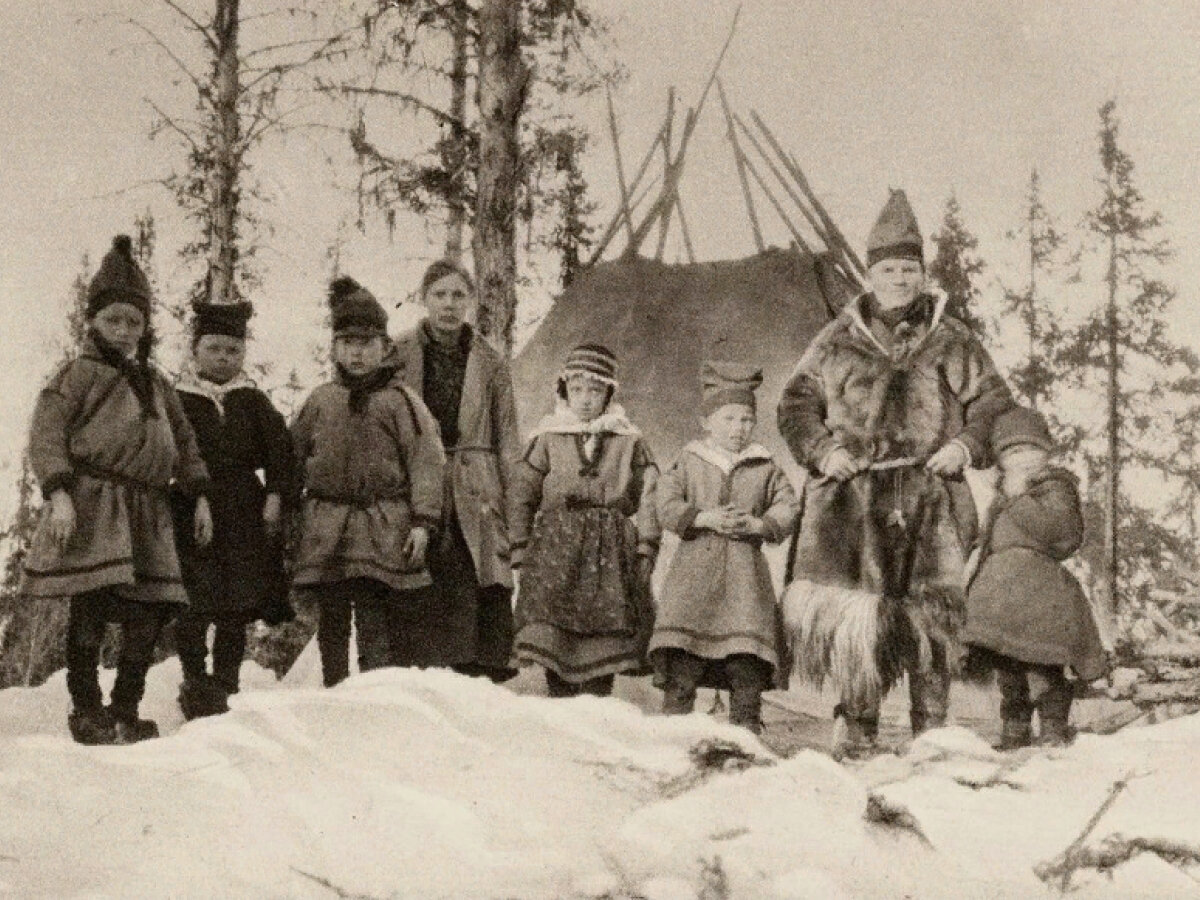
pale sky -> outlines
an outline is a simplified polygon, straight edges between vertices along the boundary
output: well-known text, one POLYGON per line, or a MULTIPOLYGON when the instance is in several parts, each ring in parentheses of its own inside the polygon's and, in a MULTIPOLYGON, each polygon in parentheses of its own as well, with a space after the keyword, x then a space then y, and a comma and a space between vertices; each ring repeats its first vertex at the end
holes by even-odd
MULTIPOLYGON (((1200 215, 1200 6, 1193 2, 894 0, 846 2, 743 0, 741 22, 721 75, 735 108, 756 108, 801 164, 849 239, 858 249, 890 186, 906 188, 927 236, 936 229, 946 197, 954 190, 994 275, 1017 279, 1003 233, 1017 224, 1031 166, 1041 170, 1047 205, 1071 229, 1095 198, 1097 107, 1116 97, 1124 147, 1135 159, 1137 180, 1151 207, 1162 211, 1179 255, 1165 273, 1179 289, 1181 335, 1199 335, 1200 215)), ((178 105, 181 94, 168 83, 171 67, 129 28, 94 16, 80 22, 80 9, 144 15, 152 0, 92 0, 88 3, 5 0, 0 5, 0 117, 4 124, 0 221, 0 463, 11 458, 23 440, 29 409, 61 328, 67 290, 84 251, 96 257, 149 206, 159 219, 163 292, 184 290, 173 256, 188 237, 168 197, 158 188, 126 189, 165 172, 178 149, 163 139, 150 143, 147 96, 178 105)), ((351 179, 344 148, 334 170, 310 140, 294 138, 264 154, 260 173, 277 196, 263 289, 256 300, 260 356, 272 356, 284 370, 320 338, 320 302, 330 268, 325 251, 353 205, 332 183, 351 179)), ((639 159, 664 114, 667 86, 676 85, 681 105, 694 104, 737 5, 733 0, 612 0, 594 4, 614 14, 613 47, 631 76, 615 93, 627 168, 639 159)), ((754 252, 715 94, 694 137, 681 194, 702 259, 734 258, 754 252)), ((390 244, 378 222, 365 237, 349 231, 342 266, 386 300, 402 300, 437 249, 438 235, 404 221, 390 244)), ((586 174, 601 205, 600 222, 611 215, 617 192, 602 95, 578 107, 595 134, 586 174)), ((770 243, 785 244, 788 234, 760 201, 770 243)), ((674 240, 667 258, 683 254, 674 240)))

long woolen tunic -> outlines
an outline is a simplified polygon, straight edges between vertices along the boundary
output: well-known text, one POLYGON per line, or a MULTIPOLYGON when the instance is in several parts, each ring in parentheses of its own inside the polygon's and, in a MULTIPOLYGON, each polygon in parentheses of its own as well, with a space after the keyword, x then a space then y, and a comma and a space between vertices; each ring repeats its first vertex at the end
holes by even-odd
POLYGON ((146 416, 127 377, 88 340, 79 357, 62 368, 42 390, 33 414, 29 452, 31 464, 46 497, 61 487, 68 490, 76 510, 76 529, 60 551, 49 532, 49 505, 43 510, 26 559, 22 593, 32 596, 70 596, 112 587, 127 598, 144 602, 187 604, 174 539, 167 487, 173 482, 193 496, 206 490, 208 476, 191 427, 174 390, 162 374, 153 369, 153 414, 146 416))
POLYGON ((427 567, 405 562, 403 549, 414 523, 436 530, 441 518, 444 458, 436 423, 422 401, 404 385, 393 364, 391 377, 381 389, 370 391, 362 413, 350 409, 350 388, 339 379, 316 388, 299 411, 291 429, 303 490, 300 536, 294 559, 294 584, 298 587, 311 587, 358 577, 376 580, 400 592, 430 585, 427 567))
POLYGON ((790 534, 798 511, 795 494, 786 477, 765 448, 755 443, 734 457, 719 452, 703 441, 688 443, 673 466, 662 475, 657 484, 657 512, 660 526, 679 535, 682 540, 670 564, 658 603, 655 628, 650 645, 651 660, 660 668, 655 651, 674 647, 715 662, 735 654, 753 654, 779 672, 782 648, 782 622, 771 577, 761 546, 763 540, 778 542, 790 534), (718 509, 730 503, 764 521, 763 538, 732 538, 692 525, 700 511, 718 509))
POLYGON ((195 502, 177 492, 173 492, 177 544, 187 589, 194 613, 225 619, 279 618, 288 606, 288 586, 283 566, 282 539, 268 536, 262 519, 266 494, 276 493, 285 501, 291 500, 294 469, 292 442, 284 419, 266 395, 243 374, 223 386, 200 380, 189 367, 175 387, 192 426, 212 481, 208 494, 214 526, 213 540, 203 549, 195 544, 192 523, 195 502))
POLYGON ((794 548, 793 579, 784 596, 785 615, 797 637, 801 668, 815 682, 829 676, 840 682, 845 703, 872 708, 900 674, 895 647, 877 647, 896 641, 898 632, 914 627, 930 636, 952 629, 963 608, 962 576, 967 552, 975 537, 978 516, 964 479, 944 479, 925 472, 923 463, 943 445, 955 440, 968 450, 973 465, 982 465, 993 420, 1013 404, 1010 393, 985 350, 962 323, 945 314, 945 298, 919 297, 894 329, 872 314, 872 298, 865 294, 852 302, 813 339, 785 388, 778 410, 779 430, 796 459, 813 475, 805 488, 804 514, 794 548), (838 447, 869 469, 844 482, 821 476, 821 464, 838 447), (865 663, 847 668, 835 664, 853 658, 865 663))
POLYGON ((447 455, 445 507, 438 541, 430 549, 430 569, 435 581, 436 607, 428 610, 421 628, 427 665, 477 664, 501 670, 509 665, 513 639, 511 560, 508 521, 509 492, 513 468, 521 453, 511 378, 504 360, 483 337, 464 325, 456 342, 441 343, 425 324, 396 339, 397 353, 405 383, 423 398, 438 424, 447 455))
POLYGON ((585 425, 564 407, 541 422, 530 441, 514 482, 512 524, 514 562, 523 567, 517 605, 516 654, 521 661, 539 663, 573 684, 616 673, 642 671, 654 616, 649 590, 638 578, 638 555, 655 556, 660 535, 652 500, 658 471, 643 438, 618 407, 585 425))
POLYGON ((1078 550, 1083 538, 1083 518, 1074 474, 1057 467, 1050 467, 1031 479, 1024 492, 1012 499, 998 494, 988 512, 980 542, 980 562, 968 587, 965 641, 1029 664, 1071 666, 1082 680, 1093 680, 1103 674, 1105 657, 1092 609, 1078 581, 1060 564, 1078 550))

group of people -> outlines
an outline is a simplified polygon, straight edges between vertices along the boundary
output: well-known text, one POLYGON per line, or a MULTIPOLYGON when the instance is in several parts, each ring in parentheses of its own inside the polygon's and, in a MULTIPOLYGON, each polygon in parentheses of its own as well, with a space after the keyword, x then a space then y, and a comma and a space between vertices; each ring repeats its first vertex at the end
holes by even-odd
POLYGON ((40 393, 31 428, 30 459, 47 502, 25 563, 25 593, 70 599, 67 651, 70 731, 81 744, 129 743, 158 733, 137 711, 160 632, 172 617, 184 677, 178 700, 188 718, 222 712, 237 688, 249 622, 289 619, 292 593, 314 600, 323 680, 330 687, 349 676, 352 624, 360 667, 441 667, 503 683, 524 663, 542 666, 551 697, 610 694, 617 674, 653 674, 668 715, 692 712, 700 686, 728 689, 731 722, 761 732, 761 695, 796 671, 841 690, 839 755, 872 750, 882 697, 904 674, 909 679, 913 732, 944 724, 951 676, 967 643, 975 659, 1000 673, 1004 747, 1028 745, 1034 709, 1045 741, 1066 740, 1073 676, 1092 679, 1103 656, 1087 599, 1060 563, 1078 547, 1082 529, 1077 490, 1070 473, 1049 464, 1051 437, 1039 414, 1016 406, 985 350, 924 288, 923 242, 904 194, 894 191, 868 241, 870 291, 855 299, 812 341, 778 405, 779 433, 809 475, 799 500, 783 469, 754 437, 761 372, 754 364, 713 359, 702 367, 698 434, 661 474, 643 434, 619 405, 618 359, 601 342, 577 345, 546 385, 555 406, 521 442, 511 380, 504 359, 468 323, 476 295, 470 274, 452 260, 431 264, 419 289, 428 317, 410 333, 389 338, 387 312, 365 287, 345 276, 329 286, 333 378, 311 392, 290 425, 243 371, 250 305, 197 305, 190 356, 174 384, 149 363, 152 293, 125 237, 118 237, 88 288, 85 344, 40 393), (962 469, 1000 464, 1000 488, 981 533, 962 469), (107 622, 121 623, 123 634, 115 684, 105 705, 97 671, 107 622), (761 546, 792 537, 787 587, 780 605, 761 546), (656 600, 650 586, 664 529, 680 539, 656 600), (971 547, 980 548, 972 576, 965 569, 971 547))

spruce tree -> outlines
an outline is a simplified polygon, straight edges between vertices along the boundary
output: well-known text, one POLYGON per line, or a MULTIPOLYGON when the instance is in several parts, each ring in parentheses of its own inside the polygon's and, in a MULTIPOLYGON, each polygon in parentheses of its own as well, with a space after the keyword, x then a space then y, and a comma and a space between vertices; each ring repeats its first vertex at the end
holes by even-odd
POLYGON ((929 267, 929 274, 947 294, 947 312, 964 323, 981 339, 986 337, 986 324, 978 309, 980 296, 979 279, 986 267, 977 252, 978 240, 966 227, 956 195, 952 192, 947 200, 941 227, 932 237, 937 252, 929 267))

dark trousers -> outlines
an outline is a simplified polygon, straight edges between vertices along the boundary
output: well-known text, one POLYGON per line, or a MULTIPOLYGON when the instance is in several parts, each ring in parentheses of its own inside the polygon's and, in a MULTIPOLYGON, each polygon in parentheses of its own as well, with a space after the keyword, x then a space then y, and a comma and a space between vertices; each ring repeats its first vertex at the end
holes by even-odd
POLYGON ((349 676, 349 645, 352 619, 356 629, 359 667, 362 672, 402 663, 399 650, 403 642, 405 604, 426 602, 427 589, 397 591, 382 583, 369 578, 352 578, 319 587, 319 616, 317 639, 321 657, 324 685, 331 688, 349 676))
POLYGON ((207 672, 207 635, 210 624, 215 625, 215 631, 212 652, 212 673, 217 683, 229 693, 237 693, 241 665, 244 658, 247 643, 245 623, 240 619, 223 619, 197 613, 189 608, 181 614, 175 625, 176 644, 185 680, 203 678, 207 672))
POLYGON ((154 649, 162 629, 175 610, 170 605, 129 600, 111 591, 101 590, 75 596, 70 601, 67 637, 67 686, 75 710, 94 713, 104 705, 98 674, 101 650, 107 624, 111 622, 121 625, 122 638, 115 683, 111 693, 111 709, 115 718, 125 721, 135 721, 144 692, 147 673, 153 661, 154 649))
POLYGON ((578 696, 582 694, 597 696, 611 696, 616 676, 612 674, 592 678, 579 683, 567 681, 551 669, 545 669, 545 675, 549 696, 557 698, 578 696))
POLYGON ((678 649, 655 651, 666 655, 664 670, 665 682, 663 712, 669 714, 685 714, 693 711, 697 690, 709 668, 715 665, 722 668, 730 691, 730 722, 751 727, 761 726, 762 693, 770 687, 771 666, 752 654, 733 654, 722 660, 712 660, 678 649))
POLYGON ((1073 691, 1060 666, 1030 664, 997 655, 997 679, 1001 694, 1001 717, 1007 722, 1030 724, 1034 710, 1038 712, 1042 729, 1066 727, 1073 698, 1073 691))

